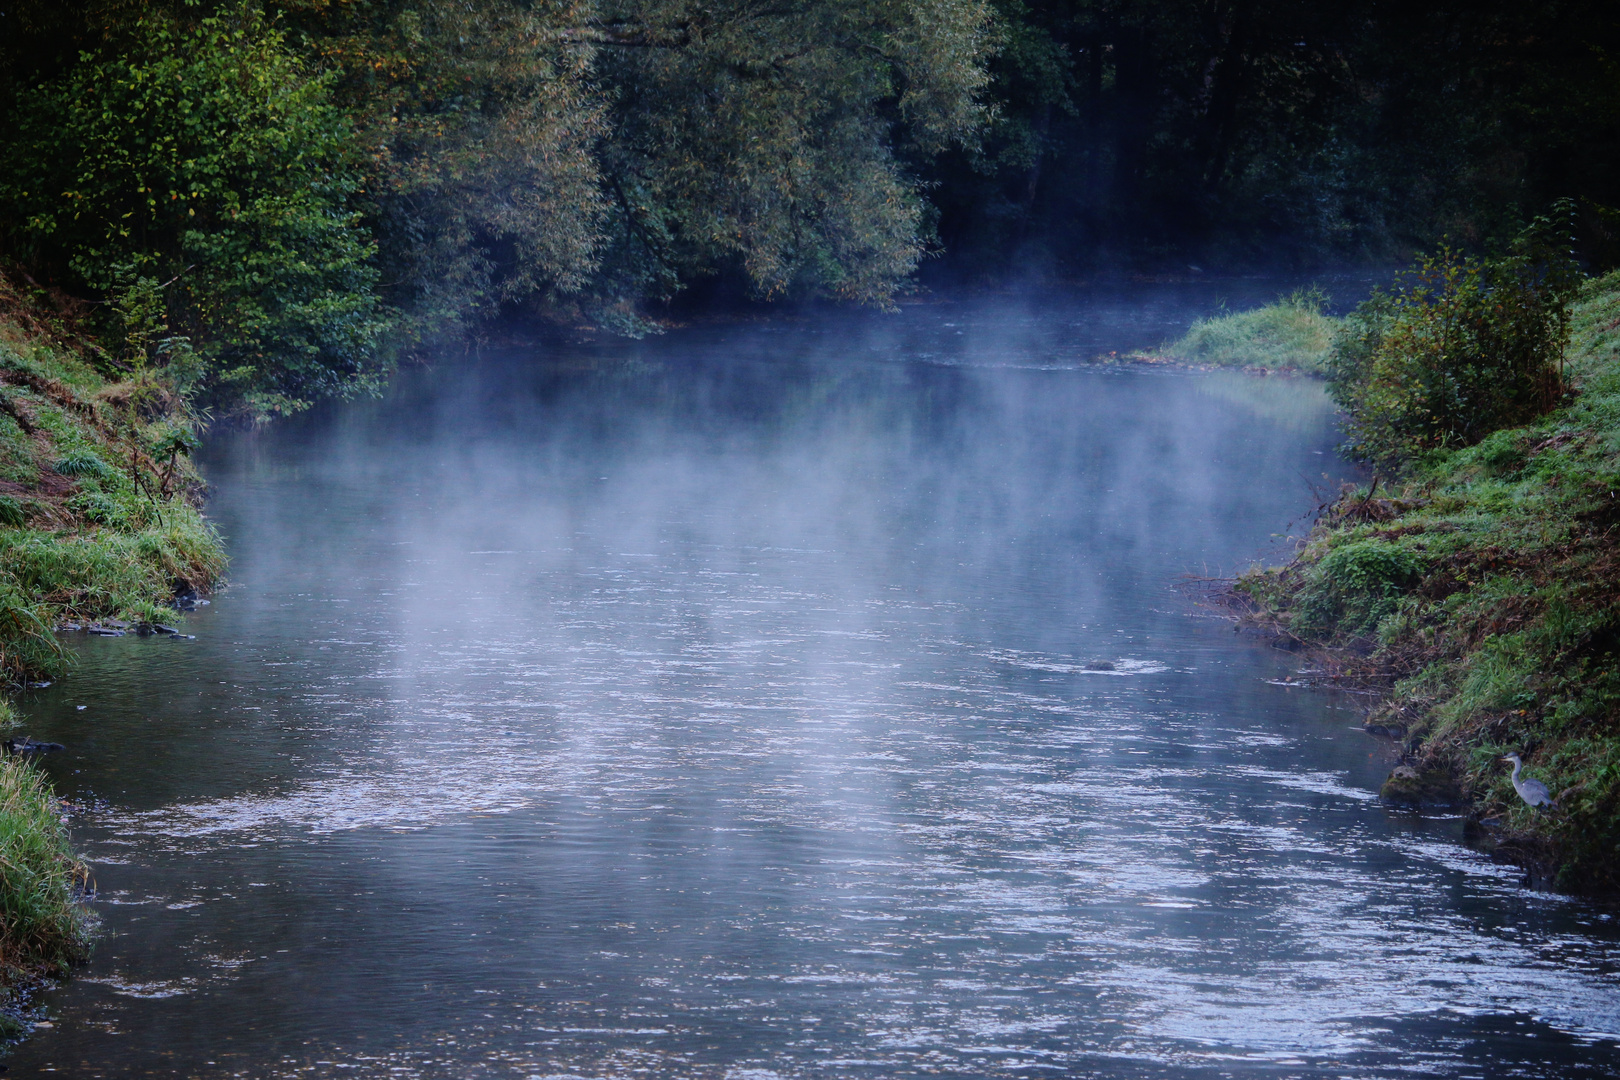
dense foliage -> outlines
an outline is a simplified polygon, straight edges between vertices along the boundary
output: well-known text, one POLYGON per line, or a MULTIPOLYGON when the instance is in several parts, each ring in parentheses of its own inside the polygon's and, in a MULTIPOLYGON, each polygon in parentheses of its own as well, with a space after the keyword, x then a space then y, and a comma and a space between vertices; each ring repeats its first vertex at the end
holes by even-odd
POLYGON ((592 19, 589 7, 578 3, 501 0, 455 3, 438 0, 358 0, 346 3, 292 2, 272 7, 309 57, 336 78, 332 90, 366 155, 366 225, 377 242, 384 297, 406 320, 406 340, 460 333, 504 304, 525 304, 560 294, 579 295, 600 269, 607 208, 597 150, 606 133, 604 93, 593 77, 594 48, 573 38, 592 19))
POLYGON ((1513 229, 1557 197, 1579 199, 1587 256, 1611 266, 1620 254, 1620 154, 1620 8, 1603 0, 1439 0, 1415 5, 1369 0, 996 0, 1006 43, 992 64, 991 103, 998 112, 979 149, 950 154, 932 169, 942 238, 964 272, 974 276, 1026 273, 1030 265, 1071 272, 1106 266, 1311 262, 1323 259, 1397 257, 1449 235, 1466 247, 1513 229))
POLYGON ((1413 7, 1368 0, 811 0, 778 6, 745 0, 131 0, 18 0, 6 9, 0 51, 0 256, 88 299, 161 287, 165 323, 195 343, 204 392, 220 405, 262 415, 373 387, 392 355, 514 308, 635 333, 672 297, 705 279, 756 298, 821 296, 886 305, 933 252, 975 275, 1238 260, 1383 258, 1451 236, 1466 252, 1561 195, 1577 199, 1584 257, 1602 263, 1620 251, 1620 14, 1599 0, 1445 0, 1413 7))
POLYGON ((0 61, 0 134, 14 151, 0 168, 0 239, 6 255, 88 296, 166 285, 164 321, 196 343, 216 399, 261 415, 366 388, 385 366, 385 346, 459 332, 506 306, 637 330, 646 302, 665 299, 705 274, 732 275, 760 297, 815 293, 881 305, 905 282, 928 245, 927 209, 915 163, 977 137, 994 27, 982 0, 825 0, 785 6, 632 0, 611 3, 385 0, 125 4, 110 0, 67 11, 31 1, 18 5, 0 61))
POLYGON ((770 6, 742 0, 700 5, 683 0, 633 0, 603 6, 599 70, 617 92, 604 169, 614 204, 612 261, 633 292, 668 293, 682 278, 733 265, 766 297, 806 288, 865 302, 884 302, 913 270, 924 249, 924 204, 915 180, 905 173, 896 151, 925 154, 972 141, 985 111, 977 99, 986 77, 979 61, 986 49, 989 11, 976 0, 879 0, 770 6))
POLYGON ((169 317, 205 341, 217 381, 236 390, 255 410, 278 411, 314 397, 348 392, 371 373, 384 317, 376 293, 372 248, 350 203, 363 181, 350 123, 332 101, 330 76, 313 74, 289 51, 284 35, 251 7, 186 26, 160 11, 143 13, 94 51, 86 51, 58 78, 17 90, 9 151, 0 162, 0 197, 14 215, 10 232, 17 251, 102 295, 169 278, 169 317))
POLYGON ((1553 408, 1563 391, 1563 358, 1570 334, 1570 307, 1582 280, 1566 233, 1544 217, 1517 238, 1510 253, 1494 258, 1472 258, 1447 247, 1422 258, 1388 290, 1378 290, 1350 316, 1327 361, 1330 392, 1345 411, 1352 450, 1367 460, 1399 465, 1428 450, 1469 445, 1500 429, 1525 423, 1553 408))

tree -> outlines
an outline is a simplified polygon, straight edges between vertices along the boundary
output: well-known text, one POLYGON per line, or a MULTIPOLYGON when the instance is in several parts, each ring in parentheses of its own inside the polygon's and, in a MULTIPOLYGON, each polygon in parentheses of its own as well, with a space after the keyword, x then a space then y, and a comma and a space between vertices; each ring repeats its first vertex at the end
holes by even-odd
POLYGON ((13 250, 104 297, 143 281, 166 281, 167 321, 202 344, 216 385, 232 402, 258 414, 297 410, 316 397, 351 394, 372 384, 382 369, 377 345, 388 320, 376 294, 375 252, 353 203, 363 178, 351 123, 332 101, 330 76, 313 72, 289 50, 284 34, 250 4, 186 25, 157 9, 143 12, 54 76, 17 90, 0 182, 6 237, 13 250))
POLYGON ((606 207, 595 150, 606 133, 601 93, 592 76, 592 52, 569 39, 569 31, 587 22, 589 8, 572 0, 535 4, 517 0, 362 0, 342 5, 294 1, 286 9, 308 52, 338 74, 334 90, 368 153, 367 206, 392 302, 408 316, 413 338, 459 334, 503 305, 580 291, 598 267, 606 207))
POLYGON ((606 296, 670 295, 684 280, 725 267, 736 267, 763 298, 810 290, 865 303, 886 303, 924 254, 926 206, 917 177, 905 168, 904 155, 926 158, 952 143, 970 143, 987 114, 980 98, 995 37, 989 7, 978 0, 819 0, 790 4, 745 0, 700 4, 685 0, 605 0, 597 17, 571 37, 597 47, 599 75, 612 101, 611 130, 600 156, 612 204, 607 272, 599 287, 606 296))
POLYGON ((1490 235, 1508 235, 1538 209, 1564 194, 1581 199, 1591 224, 1620 203, 1620 9, 1599 0, 1559 0, 1533 5, 1504 0, 1447 0, 1405 5, 1366 0, 1329 4, 1290 0, 995 0, 1010 43, 993 64, 988 98, 999 114, 977 154, 946 154, 930 172, 944 242, 975 268, 1022 266, 1044 258, 1062 271, 1104 263, 1262 262, 1397 258, 1448 235, 1474 245, 1490 235))

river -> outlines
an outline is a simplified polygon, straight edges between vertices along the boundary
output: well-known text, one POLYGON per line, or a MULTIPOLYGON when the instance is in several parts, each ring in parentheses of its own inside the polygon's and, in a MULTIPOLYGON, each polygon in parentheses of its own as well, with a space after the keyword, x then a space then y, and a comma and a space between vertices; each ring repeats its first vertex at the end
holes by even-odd
POLYGON ((78 671, 24 701, 29 734, 68 744, 47 766, 73 806, 72 833, 94 870, 103 938, 77 977, 39 999, 41 1025, 10 1059, 12 1075, 95 1077, 671 1078, 1602 1076, 1620 1075, 1620 930, 1604 908, 1521 888, 1517 874, 1463 847, 1457 818, 1387 809, 1375 799, 1392 752, 1357 728, 1363 700, 1293 685, 1300 661, 1213 618, 1180 583, 1283 558, 1321 495, 1349 475, 1321 387, 1298 379, 1097 366, 1095 355, 1158 342, 1213 305, 1214 287, 1150 288, 915 303, 896 315, 844 313, 687 327, 647 341, 504 346, 403 373, 388 397, 210 440, 203 462, 233 559, 229 586, 185 625, 192 639, 74 639, 78 671))

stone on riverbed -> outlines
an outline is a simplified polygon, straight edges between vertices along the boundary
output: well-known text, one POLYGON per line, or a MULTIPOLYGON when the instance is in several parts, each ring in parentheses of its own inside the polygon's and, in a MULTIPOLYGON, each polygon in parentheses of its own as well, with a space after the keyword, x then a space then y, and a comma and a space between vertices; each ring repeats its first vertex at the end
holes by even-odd
POLYGON ((20 757, 24 759, 31 759, 64 750, 63 744, 51 742, 38 741, 28 737, 12 737, 0 743, 0 748, 9 756, 20 757))
POLYGON ((1460 794, 1454 780, 1448 772, 1440 769, 1421 770, 1413 766, 1403 764, 1394 769, 1381 788, 1380 799, 1389 804, 1412 806, 1451 806, 1459 802, 1460 794))

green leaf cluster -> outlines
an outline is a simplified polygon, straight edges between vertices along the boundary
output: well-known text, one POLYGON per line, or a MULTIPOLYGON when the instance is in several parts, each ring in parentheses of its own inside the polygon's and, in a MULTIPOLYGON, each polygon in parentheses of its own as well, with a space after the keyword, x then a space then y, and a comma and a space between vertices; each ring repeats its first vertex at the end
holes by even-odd
POLYGON ((906 156, 931 156, 949 145, 970 143, 988 115, 981 99, 987 80, 984 63, 996 43, 989 7, 980 0, 871 0, 766 6, 739 0, 700 4, 685 0, 619 0, 603 5, 594 34, 599 75, 614 91, 611 132, 600 159, 612 204, 599 291, 607 296, 670 295, 686 282, 715 271, 738 274, 761 297, 820 293, 862 303, 887 304, 927 250, 926 204, 906 156))
POLYGON ((8 239, 18 253, 103 296, 121 299, 126 353, 172 352, 180 336, 197 341, 213 384, 258 413, 291 411, 320 396, 346 395, 369 387, 381 371, 379 341, 388 317, 378 295, 374 245, 353 202, 365 179, 351 121, 333 100, 333 78, 300 60, 281 30, 257 7, 246 3, 189 23, 154 6, 82 53, 59 76, 20 87, 13 96, 8 152, 0 163, 0 204, 7 206, 8 239), (183 333, 153 341, 150 329, 180 327, 183 333))
MULTIPOLYGON (((1428 451, 1472 445, 1497 430, 1528 422, 1554 408, 1564 391, 1563 358, 1571 334, 1570 309, 1581 280, 1566 228, 1544 216, 1522 232, 1508 253, 1494 257, 1473 257, 1447 247, 1422 257, 1387 290, 1378 290, 1349 317, 1326 363, 1330 392, 1347 413, 1351 450, 1363 459, 1399 466, 1428 451)), ((1554 216, 1567 223, 1569 206, 1554 216)))
POLYGON ((928 251, 928 211, 916 165, 952 145, 970 144, 985 121, 986 62, 1000 40, 986 0, 815 0, 789 5, 673 0, 166 0, 134 6, 111 0, 59 12, 40 0, 21 0, 12 37, 0 41, 0 132, 11 151, 0 165, 0 253, 106 306, 103 330, 111 366, 151 372, 222 407, 262 416, 377 387, 391 354, 466 333, 491 315, 521 309, 636 333, 648 326, 644 310, 708 275, 732 275, 759 297, 822 295, 886 305, 928 251))

